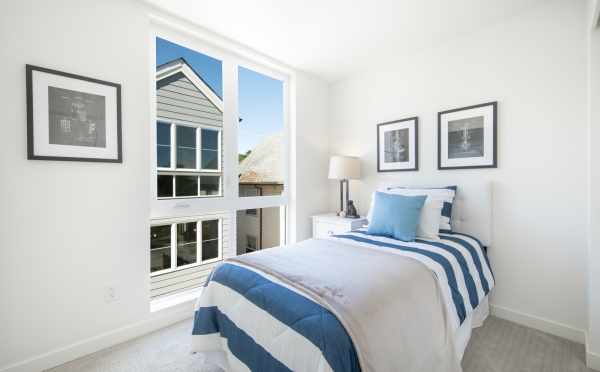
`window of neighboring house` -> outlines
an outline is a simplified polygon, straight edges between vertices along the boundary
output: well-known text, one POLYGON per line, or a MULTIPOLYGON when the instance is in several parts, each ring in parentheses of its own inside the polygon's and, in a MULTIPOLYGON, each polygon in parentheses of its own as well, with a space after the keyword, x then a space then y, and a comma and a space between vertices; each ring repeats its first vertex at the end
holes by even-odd
POLYGON ((151 226, 150 235, 151 246, 150 253, 150 298, 155 299, 180 293, 201 287, 215 265, 223 259, 223 251, 229 242, 225 233, 228 225, 228 218, 225 214, 211 219, 176 219, 156 225, 151 226))
POLYGON ((246 238, 246 253, 248 253, 253 252, 257 250, 257 240, 255 236, 247 235, 246 238))
POLYGON ((257 209, 247 209, 246 211, 246 215, 258 216, 257 215, 257 209))
POLYGON ((170 224, 165 226, 153 226, 151 229, 151 247, 150 251, 151 259, 151 272, 166 270, 171 269, 171 228, 170 224))
POLYGON ((202 244, 203 248, 201 258, 203 262, 211 260, 218 258, 221 254, 219 250, 219 220, 213 220, 211 221, 204 221, 202 225, 202 244))
POLYGON ((221 243, 221 229, 222 219, 179 222, 168 224, 151 226, 151 271, 152 275, 170 272, 186 267, 213 262, 222 256, 221 243))
POLYGON ((286 209, 284 205, 280 207, 271 207, 255 209, 256 216, 248 212, 251 210, 238 210, 236 227, 237 237, 237 254, 242 254, 257 250, 266 249, 279 246, 285 243, 286 209))
POLYGON ((208 129, 187 124, 183 125, 171 122, 158 121, 157 126, 157 198, 199 197, 222 196, 221 185, 222 180, 221 169, 221 129, 208 129))

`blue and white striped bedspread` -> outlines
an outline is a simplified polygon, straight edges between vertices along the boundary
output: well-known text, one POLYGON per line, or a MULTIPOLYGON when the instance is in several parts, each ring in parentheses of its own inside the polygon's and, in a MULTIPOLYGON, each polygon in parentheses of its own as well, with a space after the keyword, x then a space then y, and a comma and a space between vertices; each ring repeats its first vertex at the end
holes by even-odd
POLYGON ((390 238, 370 235, 366 234, 366 229, 359 229, 340 235, 335 235, 330 238, 347 244, 354 244, 371 247, 375 249, 388 249, 391 253, 413 258, 426 265, 439 279, 448 308, 449 314, 454 321, 454 325, 457 329, 473 311, 494 286, 495 281, 487 255, 486 249, 478 239, 469 235, 450 231, 444 231, 440 233, 440 241, 417 239, 413 242, 405 242, 390 238))
MULTIPOLYGON (((205 352, 215 351, 224 353, 230 369, 236 371, 360 371, 359 359, 352 340, 340 322, 332 312, 274 278, 252 268, 227 261, 215 269, 205 286, 196 306, 193 333, 193 350, 205 352)), ((452 327, 456 330, 490 291, 494 285, 494 279, 484 248, 477 239, 463 234, 447 232, 440 235, 440 241, 422 240, 408 243, 389 238, 369 235, 362 229, 328 238, 349 245, 358 245, 415 259, 435 273, 452 327)))
POLYGON ((277 282, 272 278, 268 279, 248 268, 232 263, 224 263, 213 272, 198 302, 194 320, 192 346, 195 351, 211 351, 224 352, 227 365, 232 371, 313 371, 317 372, 336 371, 360 372, 359 362, 352 341, 339 321, 332 313, 318 304, 277 282))

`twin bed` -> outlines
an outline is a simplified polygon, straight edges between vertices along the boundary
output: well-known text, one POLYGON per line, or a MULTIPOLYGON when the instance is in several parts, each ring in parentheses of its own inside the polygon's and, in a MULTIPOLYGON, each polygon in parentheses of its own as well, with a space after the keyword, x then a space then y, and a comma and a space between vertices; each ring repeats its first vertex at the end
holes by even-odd
POLYGON ((482 210, 491 207, 491 189, 487 186, 473 189, 477 194, 471 200, 478 200, 479 208, 467 207, 463 200, 466 192, 456 198, 453 216, 454 231, 440 231, 439 239, 418 239, 410 242, 368 234, 365 228, 323 239, 311 239, 292 245, 228 259, 212 272, 197 303, 192 334, 193 350, 201 353, 211 362, 226 370, 241 371, 461 371, 460 362, 473 328, 481 325, 489 313, 488 296, 495 283, 485 246, 489 240, 490 213, 482 210), (476 238, 472 233, 479 233, 482 238, 476 238))

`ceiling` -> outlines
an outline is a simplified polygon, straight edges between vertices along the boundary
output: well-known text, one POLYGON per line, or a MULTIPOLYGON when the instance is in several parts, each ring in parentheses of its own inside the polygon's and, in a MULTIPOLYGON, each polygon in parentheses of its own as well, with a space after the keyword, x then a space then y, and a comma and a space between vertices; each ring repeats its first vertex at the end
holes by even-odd
POLYGON ((334 81, 367 68, 373 61, 410 54, 458 36, 472 32, 547 0, 298 0, 294 1, 284 0, 145 0, 151 4, 254 49, 295 68, 313 73, 329 81, 334 81))

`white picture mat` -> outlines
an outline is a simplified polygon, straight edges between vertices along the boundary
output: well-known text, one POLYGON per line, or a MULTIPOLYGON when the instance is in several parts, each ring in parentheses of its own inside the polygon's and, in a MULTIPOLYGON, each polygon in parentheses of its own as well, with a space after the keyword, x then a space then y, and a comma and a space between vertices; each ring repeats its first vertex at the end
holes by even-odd
POLYGON ((416 146, 417 148, 415 133, 416 122, 414 119, 400 122, 382 125, 378 126, 379 150, 379 166, 380 170, 394 170, 411 169, 415 168, 416 156, 416 146), (400 130, 403 129, 409 129, 409 161, 403 162, 385 163, 385 156, 384 133, 390 131, 400 130))
POLYGON ((440 118, 441 127, 440 129, 441 143, 440 152, 441 166, 444 167, 484 166, 493 165, 494 161, 494 134, 493 130, 494 122, 494 106, 491 105, 482 107, 442 114, 440 118), (473 117, 483 116, 484 120, 483 128, 484 130, 484 153, 483 157, 461 158, 448 159, 448 124, 450 121, 473 117))
POLYGON ((34 156, 43 156, 85 158, 118 159, 117 98, 117 91, 115 87, 34 70, 32 76, 33 120, 34 156), (49 109, 48 90, 49 86, 104 96, 105 100, 106 136, 106 148, 49 144, 49 109))

